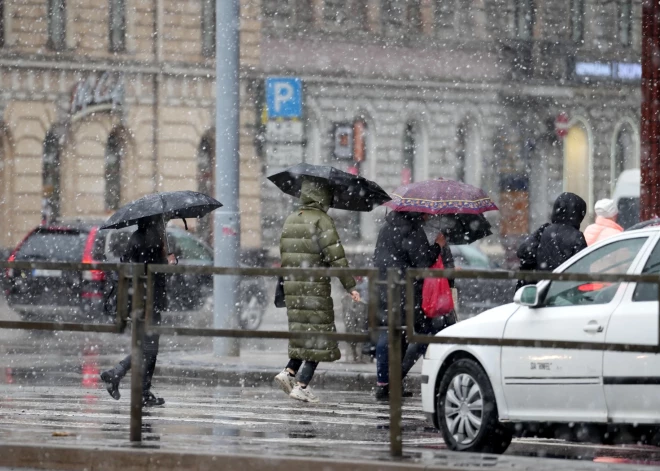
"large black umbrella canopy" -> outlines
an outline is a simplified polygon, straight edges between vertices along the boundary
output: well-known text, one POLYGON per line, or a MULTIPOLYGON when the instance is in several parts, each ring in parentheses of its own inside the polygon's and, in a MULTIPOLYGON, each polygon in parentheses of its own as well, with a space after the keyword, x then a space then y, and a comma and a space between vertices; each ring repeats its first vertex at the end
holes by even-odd
POLYGON ((438 232, 443 232, 448 243, 452 245, 462 245, 471 243, 486 237, 492 235, 491 226, 488 220, 481 214, 444 214, 433 216, 425 222, 425 228, 428 232, 433 234, 433 239, 436 237, 438 232))
POLYGON ((367 212, 391 199, 387 193, 376 183, 365 178, 347 173, 330 166, 324 166, 300 163, 281 172, 267 177, 285 193, 295 197, 300 197, 302 183, 306 176, 326 180, 333 190, 332 208, 346 210, 367 212))
POLYGON ((161 215, 167 219, 184 218, 199 218, 222 206, 220 202, 209 196, 202 193, 191 191, 175 191, 150 194, 127 204, 116 211, 100 229, 117 229, 137 224, 140 219, 161 215))

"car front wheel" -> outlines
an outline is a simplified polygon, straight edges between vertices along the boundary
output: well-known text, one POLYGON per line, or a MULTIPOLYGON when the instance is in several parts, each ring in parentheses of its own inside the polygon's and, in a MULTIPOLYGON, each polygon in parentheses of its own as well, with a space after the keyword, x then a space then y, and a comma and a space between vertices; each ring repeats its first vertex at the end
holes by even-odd
POLYGON ((447 447, 451 450, 490 453, 503 453, 510 444, 512 437, 511 431, 499 422, 497 407, 492 386, 485 371, 478 363, 470 359, 462 359, 453 363, 446 371, 439 386, 436 411, 442 434, 447 447))

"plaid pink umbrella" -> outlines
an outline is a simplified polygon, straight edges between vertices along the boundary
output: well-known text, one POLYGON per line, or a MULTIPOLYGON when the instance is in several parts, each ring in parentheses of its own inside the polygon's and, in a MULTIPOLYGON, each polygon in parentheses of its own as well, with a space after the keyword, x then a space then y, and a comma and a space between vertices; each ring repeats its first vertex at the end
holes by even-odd
POLYGON ((499 209, 483 190, 468 184, 442 178, 437 179, 415 182, 399 187, 390 194, 392 200, 383 204, 395 211, 405 211, 426 213, 435 215, 444 214, 472 214, 476 215, 499 209))

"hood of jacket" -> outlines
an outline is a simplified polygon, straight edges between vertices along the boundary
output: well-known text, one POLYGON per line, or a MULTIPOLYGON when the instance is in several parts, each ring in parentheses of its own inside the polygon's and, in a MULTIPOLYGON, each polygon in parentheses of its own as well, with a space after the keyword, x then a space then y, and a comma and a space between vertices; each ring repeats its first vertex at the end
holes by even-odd
POLYGON ((571 226, 578 230, 586 214, 587 205, 585 201, 579 196, 573 193, 565 192, 558 197, 554 204, 551 220, 553 224, 563 224, 571 226))
POLYGON ((329 210, 333 195, 332 189, 328 183, 320 179, 305 178, 302 183, 300 199, 303 207, 313 208, 326 212, 329 210))

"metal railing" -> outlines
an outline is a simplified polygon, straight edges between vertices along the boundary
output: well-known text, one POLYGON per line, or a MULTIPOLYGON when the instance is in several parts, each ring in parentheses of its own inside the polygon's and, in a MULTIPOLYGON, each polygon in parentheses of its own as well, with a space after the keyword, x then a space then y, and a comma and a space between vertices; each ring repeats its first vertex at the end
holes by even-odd
POLYGON ((410 343, 550 348, 631 352, 660 353, 660 330, 658 345, 630 344, 610 344, 602 342, 576 342, 547 340, 436 336, 417 334, 414 329, 414 280, 424 278, 460 278, 539 281, 574 281, 616 283, 648 283, 656 285, 660 294, 660 275, 614 275, 560 274, 529 272, 411 269, 403 276, 395 268, 388 271, 386 280, 379 280, 379 271, 375 269, 303 268, 232 268, 160 265, 120 264, 94 264, 39 262, 0 262, 0 268, 23 270, 42 269, 80 271, 96 270, 119 272, 117 311, 113 325, 82 323, 10 321, 0 321, 0 328, 68 331, 75 332, 120 333, 125 332, 128 316, 128 294, 129 284, 133 286, 131 315, 132 325, 131 350, 132 355, 130 441, 142 442, 142 403, 143 339, 146 333, 152 334, 239 338, 290 339, 317 337, 338 341, 355 342, 376 341, 382 331, 387 330, 388 339, 390 394, 390 452, 393 457, 402 456, 402 432, 401 428, 402 408, 402 342, 404 333, 410 343), (334 277, 343 275, 368 277, 368 333, 262 331, 177 327, 153 325, 154 277, 158 273, 237 276, 259 276, 334 277), (380 294, 377 288, 386 284, 388 309, 387 326, 380 326, 378 316, 380 294), (406 293, 405 325, 401 325, 401 298, 404 288, 406 293))

